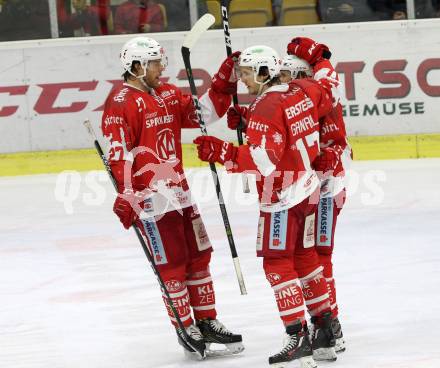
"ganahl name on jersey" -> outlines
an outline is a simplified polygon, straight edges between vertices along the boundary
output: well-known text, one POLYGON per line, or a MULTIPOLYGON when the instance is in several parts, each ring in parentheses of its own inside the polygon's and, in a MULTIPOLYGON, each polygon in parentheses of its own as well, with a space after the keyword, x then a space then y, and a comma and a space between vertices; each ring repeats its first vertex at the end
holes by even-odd
POLYGON ((150 128, 165 124, 171 124, 174 120, 174 115, 159 115, 161 116, 156 116, 151 118, 147 118, 146 116, 145 125, 146 123, 146 128, 150 128))
POLYGON ((312 116, 310 115, 309 115, 294 123, 290 126, 293 136, 295 136, 304 132, 306 132, 313 129, 316 126, 320 124, 317 121, 315 122, 312 116))
POLYGON ((251 129, 257 131, 263 132, 267 132, 269 128, 270 127, 266 124, 252 120, 251 120, 248 122, 247 129, 251 129))
POLYGON ((314 105, 312 101, 309 97, 307 97, 302 100, 294 105, 287 108, 285 110, 286 115, 288 119, 291 119, 313 108, 314 105))

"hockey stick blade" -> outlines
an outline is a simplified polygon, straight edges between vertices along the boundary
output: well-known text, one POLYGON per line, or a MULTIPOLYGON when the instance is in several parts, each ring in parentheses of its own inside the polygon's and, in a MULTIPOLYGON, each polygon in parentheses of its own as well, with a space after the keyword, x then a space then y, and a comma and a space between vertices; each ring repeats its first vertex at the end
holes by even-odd
POLYGON ((215 18, 211 13, 207 13, 201 17, 194 25, 188 34, 185 36, 182 47, 186 48, 190 50, 197 42, 201 35, 209 29, 215 22, 215 18))
POLYGON ((89 119, 86 119, 83 123, 86 128, 88 132, 94 139, 95 140, 96 140, 96 136, 93 129, 92 128, 91 123, 89 119))

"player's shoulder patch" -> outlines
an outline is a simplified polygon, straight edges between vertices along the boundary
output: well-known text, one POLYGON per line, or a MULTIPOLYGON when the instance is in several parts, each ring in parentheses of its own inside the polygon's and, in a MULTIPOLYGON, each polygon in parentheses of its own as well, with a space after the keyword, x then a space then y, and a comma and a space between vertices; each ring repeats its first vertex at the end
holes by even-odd
POLYGON ((156 91, 161 97, 165 99, 167 98, 176 96, 179 92, 178 87, 175 86, 175 85, 167 83, 164 83, 156 89, 156 91))
POLYGON ((123 87, 118 90, 115 90, 113 94, 113 98, 112 98, 114 102, 122 103, 126 101, 127 99, 127 94, 129 94, 129 90, 131 90, 127 87, 123 87))

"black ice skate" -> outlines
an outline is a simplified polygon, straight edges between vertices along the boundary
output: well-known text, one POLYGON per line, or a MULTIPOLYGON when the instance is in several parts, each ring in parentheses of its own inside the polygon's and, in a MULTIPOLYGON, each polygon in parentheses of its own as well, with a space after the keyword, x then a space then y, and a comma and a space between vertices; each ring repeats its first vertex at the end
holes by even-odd
POLYGON ((345 351, 346 349, 345 344, 345 340, 344 340, 342 331, 340 323, 338 318, 337 317, 332 320, 332 324, 331 324, 334 336, 335 336, 336 343, 335 348, 336 353, 341 353, 345 351))
POLYGON ((335 337, 333 333, 332 327, 332 323, 331 312, 327 312, 318 317, 312 317, 311 321, 313 325, 311 335, 313 354, 314 359, 318 361, 334 361, 337 359, 335 349, 335 337))
POLYGON ((297 360, 300 362, 301 368, 316 368, 317 365, 313 358, 312 349, 308 334, 307 329, 302 327, 301 323, 288 326, 286 328, 287 335, 284 341, 284 348, 279 353, 269 357, 269 363, 271 367, 281 368, 293 366, 297 360))
POLYGON ((202 334, 206 344, 206 354, 208 357, 213 356, 220 356, 237 354, 243 351, 244 347, 242 343, 242 336, 231 332, 219 321, 216 319, 206 319, 204 320, 197 321, 197 325, 202 334), (211 349, 211 344, 222 344, 226 349, 220 350, 211 349))
POLYGON ((177 332, 178 338, 178 342, 184 349, 185 356, 191 359, 202 360, 206 357, 206 347, 205 342, 201 333, 198 327, 192 324, 188 327, 185 330, 189 338, 189 343, 192 347, 192 348, 186 345, 179 334, 177 332))

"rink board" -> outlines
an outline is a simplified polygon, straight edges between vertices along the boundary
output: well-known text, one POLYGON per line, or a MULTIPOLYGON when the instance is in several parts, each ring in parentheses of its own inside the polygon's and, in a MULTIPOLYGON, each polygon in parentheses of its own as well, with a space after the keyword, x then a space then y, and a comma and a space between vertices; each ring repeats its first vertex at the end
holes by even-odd
MULTIPOLYGON (((94 149, 83 149, 80 150, 46 151, 38 152, 29 152, 6 154, 0 154, 0 176, 8 176, 50 173, 57 173, 66 170, 88 171, 102 169, 102 164, 94 149)), ((422 135, 377 136, 373 137, 348 137, 353 150, 355 160, 374 160, 440 157, 440 134, 428 134, 422 135)), ((186 168, 208 166, 198 159, 195 144, 183 144, 183 161, 186 168)))
MULTIPOLYGON (((439 48, 440 19, 410 21, 334 24, 232 30, 233 49, 241 49, 253 44, 269 44, 283 55, 291 36, 307 35, 327 44, 333 52, 332 61, 345 84, 345 119, 349 136, 371 136, 440 133, 439 121, 440 111, 440 67, 439 48)), ((0 153, 36 151, 82 149, 92 147, 90 139, 81 124, 88 117, 98 131, 104 101, 113 86, 121 82, 121 69, 118 59, 120 47, 131 35, 0 43, 0 138, 0 153)), ((225 57, 224 36, 222 30, 212 30, 203 36, 192 52, 192 61, 198 92, 203 93, 210 86, 210 77, 225 57)), ((163 78, 189 92, 180 50, 185 32, 153 34, 164 46, 170 62, 163 78)), ((227 130, 224 121, 209 128, 210 133, 231 140, 236 139, 235 133, 227 130)), ((199 131, 184 131, 182 138, 184 143, 190 143, 199 131)), ((239 95, 241 104, 250 102, 244 87, 240 84, 239 95)))

